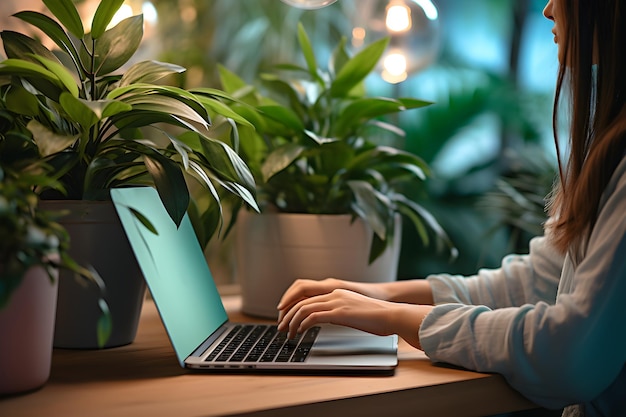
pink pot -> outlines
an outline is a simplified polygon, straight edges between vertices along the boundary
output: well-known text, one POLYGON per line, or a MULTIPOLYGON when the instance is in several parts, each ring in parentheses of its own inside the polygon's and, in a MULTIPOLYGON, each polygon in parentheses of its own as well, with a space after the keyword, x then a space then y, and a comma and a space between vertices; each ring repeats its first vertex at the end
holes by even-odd
POLYGON ((7 306, 0 310, 0 395, 15 394, 27 392, 38 388, 45 384, 50 375, 57 296, 58 276, 52 283, 43 267, 34 267, 27 271, 21 284, 13 293, 10 298, 7 306))

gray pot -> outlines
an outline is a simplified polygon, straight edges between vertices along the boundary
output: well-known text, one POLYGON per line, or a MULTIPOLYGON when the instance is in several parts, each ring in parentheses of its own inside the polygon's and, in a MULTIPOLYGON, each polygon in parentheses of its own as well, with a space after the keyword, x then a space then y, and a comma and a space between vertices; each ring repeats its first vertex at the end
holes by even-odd
MULTIPOLYGON (((112 332, 109 339, 103 347, 107 348, 125 345, 134 342, 146 288, 144 279, 112 203, 107 201, 54 200, 56 201, 41 201, 45 210, 65 210, 70 212, 59 221, 69 232, 71 240, 70 255, 83 266, 92 265, 103 279, 106 288, 103 296, 110 309, 112 321, 112 332)), ((93 349, 98 348, 97 331, 97 323, 101 313, 97 303, 101 293, 97 287, 74 277, 72 273, 61 271, 59 281, 59 288, 54 339, 54 347, 59 348, 93 349)))

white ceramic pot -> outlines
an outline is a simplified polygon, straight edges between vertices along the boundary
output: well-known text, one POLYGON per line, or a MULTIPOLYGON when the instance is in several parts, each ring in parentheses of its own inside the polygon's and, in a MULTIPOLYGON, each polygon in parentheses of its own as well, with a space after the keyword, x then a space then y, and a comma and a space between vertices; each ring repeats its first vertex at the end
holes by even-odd
POLYGON ((11 295, 8 303, 0 312, 0 395, 24 393, 38 388, 46 383, 50 375, 57 296, 58 276, 52 282, 43 267, 33 267, 27 271, 21 283, 11 295))
POLYGON ((353 223, 350 215, 319 215, 282 213, 260 214, 241 212, 237 220, 236 251, 236 276, 242 289, 242 311, 247 314, 268 318, 277 318, 276 306, 284 291, 298 278, 321 279, 331 277, 355 281, 370 282, 392 281, 396 280, 401 240, 401 217, 397 217, 394 241, 374 263, 368 264, 369 255, 373 232, 362 220, 356 219, 353 223))

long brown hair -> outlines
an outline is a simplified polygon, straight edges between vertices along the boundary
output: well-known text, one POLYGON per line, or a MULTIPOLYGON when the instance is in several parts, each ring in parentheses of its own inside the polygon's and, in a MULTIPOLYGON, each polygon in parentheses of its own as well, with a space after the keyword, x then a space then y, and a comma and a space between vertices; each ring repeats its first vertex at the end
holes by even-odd
POLYGON ((564 33, 559 33, 559 48, 564 48, 561 52, 561 65, 558 74, 554 107, 553 126, 559 161, 560 181, 555 187, 549 208, 552 220, 546 226, 556 248, 564 253, 570 250, 577 254, 593 228, 597 218, 601 196, 617 166, 624 156, 626 136, 626 60, 623 55, 626 51, 626 0, 560 0, 557 5, 565 21, 564 33), (557 131, 560 102, 565 88, 568 89, 571 120, 567 164, 563 167, 557 131))

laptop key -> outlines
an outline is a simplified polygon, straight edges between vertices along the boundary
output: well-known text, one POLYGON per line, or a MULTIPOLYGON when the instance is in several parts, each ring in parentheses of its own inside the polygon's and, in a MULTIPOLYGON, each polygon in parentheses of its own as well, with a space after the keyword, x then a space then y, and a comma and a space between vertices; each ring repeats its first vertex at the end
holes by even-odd
POLYGON ((246 325, 241 327, 241 329, 231 340, 215 360, 221 362, 228 361, 233 354, 241 344, 246 337, 252 330, 254 326, 250 325, 246 325))
POLYGON ((249 362, 255 362, 259 360, 264 353, 267 347, 270 343, 277 333, 277 326, 274 325, 269 327, 265 333, 261 337, 254 347, 250 351, 248 355, 245 360, 249 362))
POLYGON ((287 339, 287 332, 281 332, 276 334, 276 336, 268 347, 263 355, 260 359, 261 362, 272 362, 280 351, 282 346, 287 339))
POLYGON ((261 340, 260 337, 267 331, 267 326, 258 325, 248 335, 238 348, 236 352, 232 356, 228 361, 234 362, 238 362, 243 361, 257 343, 261 340))
POLYGON ((306 332, 302 338, 300 343, 297 348, 294 352, 290 362, 303 362, 309 354, 314 342, 318 335, 320 330, 321 329, 317 326, 311 328, 306 332))
POLYGON ((229 333, 215 348, 207 357, 205 360, 207 361, 211 361, 217 357, 217 356, 232 339, 236 333, 240 330, 241 326, 237 325, 232 328, 229 333))
POLYGON ((275 360, 277 362, 288 362, 291 356, 298 346, 301 336, 299 335, 292 339, 287 339, 282 346, 275 360))
POLYGON ((286 332, 278 332, 276 325, 237 325, 229 333, 209 355, 206 359, 207 361, 226 362, 258 361, 265 362, 302 362, 306 359, 319 332, 319 327, 313 327, 303 334, 296 335, 294 339, 288 339, 286 332))

